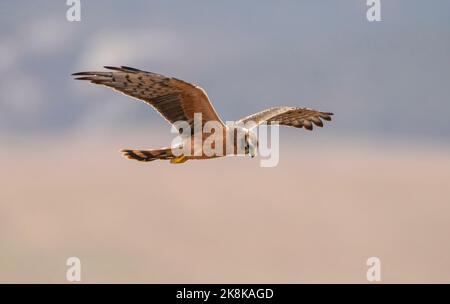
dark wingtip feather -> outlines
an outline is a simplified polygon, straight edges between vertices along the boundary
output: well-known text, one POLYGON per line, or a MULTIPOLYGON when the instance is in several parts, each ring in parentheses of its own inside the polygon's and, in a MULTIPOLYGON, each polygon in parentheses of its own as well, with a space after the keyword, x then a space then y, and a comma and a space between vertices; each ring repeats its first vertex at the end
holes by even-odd
POLYGON ((74 80, 93 80, 93 78, 91 77, 76 77, 78 78, 74 78, 74 80))
POLYGON ((79 72, 71 74, 71 76, 81 76, 88 75, 88 72, 79 72))
POLYGON ((121 68, 112 66, 104 66, 105 69, 107 69, 119 71, 121 70, 121 68))
POLYGON ((111 66, 104 66, 104 68, 111 70, 127 72, 141 72, 141 70, 134 68, 126 66, 117 67, 111 66))
POLYGON ((331 117, 333 114, 334 113, 326 112, 320 112, 319 115, 319 117, 327 121, 331 121, 331 117))
POLYGON ((313 121, 314 124, 319 127, 323 127, 323 122, 320 120, 316 121, 313 121))
POLYGON ((141 72, 141 70, 134 68, 126 66, 121 66, 121 68, 128 71, 141 72))

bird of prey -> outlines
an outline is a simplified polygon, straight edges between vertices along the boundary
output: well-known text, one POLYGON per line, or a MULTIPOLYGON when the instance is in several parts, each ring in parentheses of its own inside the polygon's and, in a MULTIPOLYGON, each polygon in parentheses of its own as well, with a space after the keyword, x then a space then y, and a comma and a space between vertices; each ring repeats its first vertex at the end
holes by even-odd
MULTIPOLYGON (((188 136, 184 136, 178 148, 188 144, 192 144, 196 133, 194 123, 196 113, 201 113, 201 127, 212 120, 222 126, 225 134, 229 134, 231 128, 236 128, 244 133, 242 144, 245 150, 245 155, 255 156, 258 143, 254 127, 263 123, 277 123, 281 125, 312 130, 314 125, 323 127, 322 119, 330 121, 333 113, 316 111, 312 109, 282 106, 270 108, 238 120, 235 127, 224 124, 215 110, 204 90, 198 86, 179 79, 124 66, 118 67, 104 66, 108 71, 81 72, 72 74, 78 80, 85 80, 95 84, 103 85, 144 102, 152 107, 157 111, 170 123, 174 125, 180 121, 186 122, 192 129, 188 136), (247 126, 249 122, 253 123, 252 128, 246 128, 241 125, 247 126)), ((147 150, 125 149, 121 151, 126 158, 146 162, 157 160, 169 160, 174 164, 182 163, 191 159, 207 159, 234 154, 236 150, 225 152, 221 155, 207 155, 203 152, 197 153, 187 153, 181 154, 173 152, 173 146, 164 148, 147 150)), ((205 139, 212 134, 202 134, 200 138, 205 139)), ((239 145, 235 139, 231 145, 239 145)))

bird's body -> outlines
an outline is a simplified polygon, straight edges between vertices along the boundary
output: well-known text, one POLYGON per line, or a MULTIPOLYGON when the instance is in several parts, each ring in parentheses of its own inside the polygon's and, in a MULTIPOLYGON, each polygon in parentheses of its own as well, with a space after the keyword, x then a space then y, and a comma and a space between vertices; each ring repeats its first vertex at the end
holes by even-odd
POLYGON ((147 103, 160 113, 165 119, 179 130, 182 140, 177 146, 150 150, 142 150, 126 149, 121 151, 127 158, 141 161, 168 160, 172 163, 182 163, 192 159, 210 159, 225 156, 240 154, 248 154, 254 156, 258 143, 253 128, 261 123, 277 123, 283 125, 312 130, 313 124, 323 127, 322 119, 331 120, 332 113, 315 111, 311 109, 290 107, 274 107, 249 116, 237 121, 235 126, 225 125, 218 115, 211 103, 205 91, 200 87, 175 78, 168 77, 158 74, 123 66, 121 67, 104 67, 111 71, 97 72, 83 72, 73 74, 77 80, 86 80, 92 83, 107 86, 127 95, 147 103), (203 143, 207 143, 206 147, 203 143))
POLYGON ((256 135, 253 131, 240 127, 229 126, 225 125, 222 131, 221 138, 224 140, 214 141, 210 138, 216 135, 201 133, 196 140, 195 134, 192 136, 184 138, 181 143, 173 147, 167 147, 159 149, 147 150, 121 150, 128 159, 134 159, 142 161, 151 161, 157 159, 166 159, 175 164, 179 163, 183 163, 189 160, 201 160, 210 159, 228 156, 244 155, 250 153, 249 149, 244 142, 238 143, 239 137, 235 134, 241 133, 248 136, 250 141, 254 143, 255 147, 257 143, 256 135), (204 143, 210 139, 212 140, 211 148, 215 149, 217 145, 221 145, 220 149, 221 153, 208 154, 202 143, 204 143), (187 146, 190 153, 182 153, 178 156, 174 155, 173 150, 186 148, 187 146), (239 144, 244 150, 240 153, 238 148, 239 144))

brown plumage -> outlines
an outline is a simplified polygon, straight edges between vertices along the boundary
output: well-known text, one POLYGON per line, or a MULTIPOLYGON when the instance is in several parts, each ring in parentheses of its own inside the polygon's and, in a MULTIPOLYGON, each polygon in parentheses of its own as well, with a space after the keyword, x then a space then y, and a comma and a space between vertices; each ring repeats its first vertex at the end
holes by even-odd
POLYGON ((105 68, 114 72, 82 72, 73 74, 73 76, 77 76, 76 80, 86 80, 92 83, 102 85, 113 88, 115 90, 144 102, 152 106, 169 122, 173 124, 178 121, 186 121, 192 124, 194 117, 194 113, 202 113, 202 118, 204 122, 212 120, 222 122, 212 105, 203 89, 197 86, 175 78, 168 77, 155 73, 147 72, 124 66, 120 67, 115 67, 105 66, 105 68))
MULTIPOLYGON (((84 80, 96 84, 103 85, 144 102, 148 104, 158 111, 169 123, 174 124, 179 121, 187 121, 194 132, 194 113, 202 113, 202 126, 209 121, 216 121, 224 128, 224 135, 229 127, 224 124, 215 110, 206 93, 201 87, 175 78, 124 66, 118 67, 104 66, 110 71, 94 72, 82 72, 73 74, 77 80, 84 80)), ((236 122, 245 124, 251 122, 257 125, 264 123, 272 123, 276 122, 282 125, 312 130, 314 125, 323 127, 323 120, 331 120, 332 113, 318 111, 306 108, 284 107, 274 107, 241 119, 236 122)), ((219 156, 181 156, 177 157, 173 155, 171 148, 163 148, 154 150, 121 150, 125 157, 141 161, 152 161, 158 159, 169 160, 173 163, 182 163, 189 159, 202 159, 213 158, 219 156)), ((184 140, 192 141, 193 132, 184 140)))
POLYGON ((243 123, 252 122, 257 124, 265 123, 269 124, 272 123, 299 128, 303 127, 308 130, 313 130, 313 124, 319 127, 323 127, 322 119, 330 122, 333 113, 327 112, 322 112, 306 108, 286 107, 274 107, 248 116, 238 121, 243 123))

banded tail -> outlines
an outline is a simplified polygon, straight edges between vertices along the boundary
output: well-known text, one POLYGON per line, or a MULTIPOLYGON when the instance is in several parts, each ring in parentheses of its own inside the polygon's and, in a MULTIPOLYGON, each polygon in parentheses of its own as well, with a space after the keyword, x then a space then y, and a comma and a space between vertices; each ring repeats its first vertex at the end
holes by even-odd
POLYGON ((156 160, 169 160, 173 163, 184 163, 187 159, 183 156, 176 157, 178 156, 173 155, 171 148, 160 148, 162 149, 142 150, 133 150, 125 149, 121 151, 126 158, 144 162, 148 162, 156 160))

